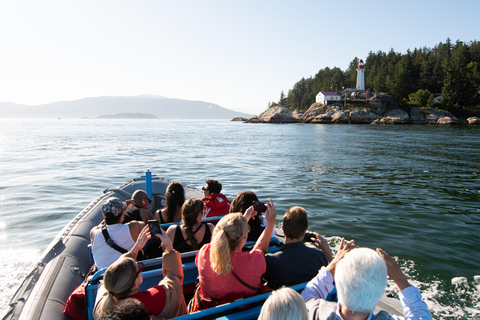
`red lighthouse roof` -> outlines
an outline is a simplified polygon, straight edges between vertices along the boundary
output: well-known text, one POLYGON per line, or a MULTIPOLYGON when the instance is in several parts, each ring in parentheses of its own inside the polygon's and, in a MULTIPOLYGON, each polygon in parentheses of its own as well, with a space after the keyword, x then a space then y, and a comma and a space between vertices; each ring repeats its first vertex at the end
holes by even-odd
POLYGON ((360 69, 364 69, 364 63, 362 59, 360 59, 358 63, 358 67, 357 70, 360 69))

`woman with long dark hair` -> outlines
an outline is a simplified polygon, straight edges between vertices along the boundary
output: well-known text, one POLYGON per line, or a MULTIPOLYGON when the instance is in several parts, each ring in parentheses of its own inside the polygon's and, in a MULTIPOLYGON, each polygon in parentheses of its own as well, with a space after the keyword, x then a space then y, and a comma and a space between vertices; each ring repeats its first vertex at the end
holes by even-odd
POLYGON ((178 182, 171 182, 168 186, 165 195, 166 204, 164 208, 159 210, 155 213, 154 218, 161 224, 175 222, 180 222, 182 218, 181 211, 182 206, 185 201, 184 189, 182 184, 178 182))
MULTIPOLYGON (((230 213, 237 212, 245 213, 248 208, 253 205, 254 202, 259 202, 258 198, 254 192, 246 190, 239 193, 237 195, 231 203, 230 208, 230 213)), ((250 231, 248 235, 247 241, 256 241, 262 233, 266 226, 266 222, 261 212, 259 212, 249 220, 248 223, 250 227, 250 231)))
POLYGON ((210 223, 202 223, 202 219, 205 211, 204 204, 201 199, 187 199, 182 207, 182 225, 173 225, 168 228, 167 233, 172 242, 175 249, 180 252, 187 252, 197 250, 205 244, 210 242, 212 233, 214 229, 214 225, 210 223))

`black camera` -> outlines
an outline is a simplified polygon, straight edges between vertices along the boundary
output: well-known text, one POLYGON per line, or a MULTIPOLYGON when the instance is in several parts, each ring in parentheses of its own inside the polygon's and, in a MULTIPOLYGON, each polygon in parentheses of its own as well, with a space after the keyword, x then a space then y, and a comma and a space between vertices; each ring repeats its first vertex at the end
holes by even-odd
POLYGON ((265 212, 267 210, 267 206, 263 203, 258 201, 254 201, 253 204, 254 210, 257 212, 265 212))
POLYGON ((306 232, 304 237, 303 242, 313 242, 311 243, 315 242, 316 237, 314 233, 308 232, 306 232))

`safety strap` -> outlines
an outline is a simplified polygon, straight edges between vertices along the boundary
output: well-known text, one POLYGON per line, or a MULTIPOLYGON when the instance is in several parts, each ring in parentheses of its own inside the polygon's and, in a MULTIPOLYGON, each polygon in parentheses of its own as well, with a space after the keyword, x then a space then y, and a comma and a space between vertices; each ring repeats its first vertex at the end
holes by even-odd
POLYGON ((261 287, 262 286, 256 287, 252 286, 248 284, 238 277, 233 271, 233 270, 231 271, 235 278, 243 285, 248 288, 252 290, 254 290, 258 291, 261 287))
POLYGON ((128 251, 114 243, 107 231, 106 226, 103 226, 101 230, 107 244, 114 249, 123 254, 128 252, 128 251))

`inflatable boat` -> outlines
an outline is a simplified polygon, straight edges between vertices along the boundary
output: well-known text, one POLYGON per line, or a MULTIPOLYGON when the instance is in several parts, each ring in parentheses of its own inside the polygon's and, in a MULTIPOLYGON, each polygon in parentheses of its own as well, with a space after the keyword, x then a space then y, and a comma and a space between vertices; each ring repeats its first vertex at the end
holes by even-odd
MULTIPOLYGON (((126 183, 116 188, 106 189, 101 196, 94 200, 73 219, 59 234, 44 252, 38 262, 24 280, 11 300, 2 320, 49 320, 54 319, 69 320, 63 313, 66 302, 73 290, 81 284, 90 270, 92 262, 89 246, 90 242, 89 231, 103 220, 101 209, 103 202, 110 197, 117 197, 124 201, 131 198, 132 194, 139 189, 145 190, 153 201, 150 210, 154 212, 165 205, 165 191, 171 181, 153 176, 151 172, 147 171, 144 176, 126 183)), ((270 293, 263 294, 177 318, 182 320, 223 318, 224 319, 256 319, 263 303, 270 293)), ((142 273, 144 280, 140 289, 144 290, 158 283, 162 277, 161 258, 144 261, 145 268, 142 273)), ((185 275, 184 284, 184 291, 186 295, 193 292, 198 273, 194 263, 195 252, 182 254, 182 262, 185 275)), ((88 278, 86 289, 86 302, 87 312, 90 320, 96 294, 96 290, 103 277, 104 268, 88 278)), ((402 315, 402 308, 399 301, 395 299, 384 297, 379 304, 380 308, 388 311, 392 314, 402 315)), ((202 192, 196 188, 184 186, 186 199, 203 197, 202 192)), ((269 252, 277 251, 282 243, 282 236, 279 231, 276 238, 272 238, 270 245, 269 252)), ((306 284, 301 284, 291 288, 302 291, 306 284)), ((165 228, 169 225, 161 225, 165 228)))

